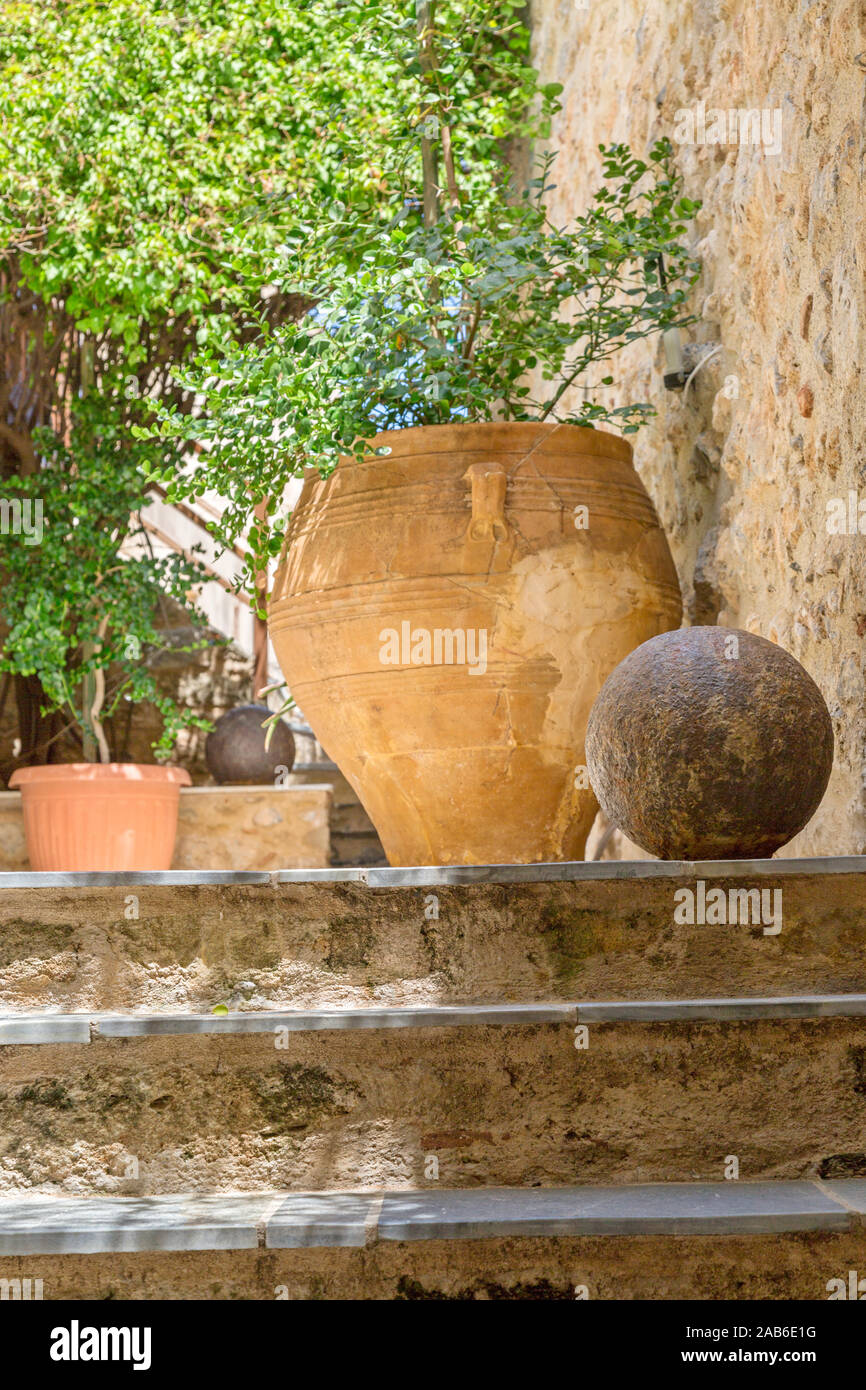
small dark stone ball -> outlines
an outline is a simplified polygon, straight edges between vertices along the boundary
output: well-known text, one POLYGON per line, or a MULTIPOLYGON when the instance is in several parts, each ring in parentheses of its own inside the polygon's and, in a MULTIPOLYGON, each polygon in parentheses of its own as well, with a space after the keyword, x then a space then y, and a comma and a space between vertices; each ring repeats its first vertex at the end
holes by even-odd
POLYGON ((589 717, 586 742, 587 771, 600 805, 608 819, 645 850, 662 859, 768 858, 807 824, 821 802, 832 769, 834 741, 830 714, 818 687, 800 663, 778 645, 745 631, 703 626, 665 633, 642 644, 620 663, 602 687, 589 717))
POLYGON ((250 704, 234 708, 215 721, 214 730, 207 736, 205 752, 208 768, 217 782, 223 784, 274 784, 276 769, 281 766, 291 770, 295 756, 295 744, 292 732, 282 720, 275 728, 269 748, 265 749, 266 730, 261 725, 272 713, 265 705, 250 704))

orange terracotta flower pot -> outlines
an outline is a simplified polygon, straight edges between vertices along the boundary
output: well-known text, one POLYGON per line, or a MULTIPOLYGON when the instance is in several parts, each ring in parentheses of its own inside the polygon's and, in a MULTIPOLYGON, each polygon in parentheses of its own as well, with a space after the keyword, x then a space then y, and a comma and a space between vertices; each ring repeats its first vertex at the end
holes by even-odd
POLYGON ((187 770, 153 765, 83 763, 50 765, 17 769, 9 780, 10 789, 20 788, 26 839, 31 867, 33 871, 96 871, 169 870, 176 837, 180 787, 192 783, 187 770))
POLYGON ((326 751, 335 760, 369 812, 392 864, 518 863, 581 858, 597 807, 585 770, 584 738, 590 709, 606 677, 641 642, 681 624, 681 598, 675 567, 655 510, 634 469, 628 441, 600 430, 541 423, 470 423, 385 432, 370 443, 390 452, 342 462, 328 479, 308 474, 293 515, 269 610, 270 635, 291 692, 326 751))

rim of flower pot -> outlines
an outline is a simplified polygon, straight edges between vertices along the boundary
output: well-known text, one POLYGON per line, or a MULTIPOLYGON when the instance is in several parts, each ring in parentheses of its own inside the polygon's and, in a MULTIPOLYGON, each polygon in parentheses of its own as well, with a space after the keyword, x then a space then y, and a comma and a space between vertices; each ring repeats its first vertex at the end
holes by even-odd
POLYGON ((68 763, 43 765, 16 769, 11 775, 8 785, 10 790, 34 784, 107 781, 133 783, 173 783, 187 787, 193 782, 187 769, 172 766, 168 767, 154 764, 116 763, 68 763))

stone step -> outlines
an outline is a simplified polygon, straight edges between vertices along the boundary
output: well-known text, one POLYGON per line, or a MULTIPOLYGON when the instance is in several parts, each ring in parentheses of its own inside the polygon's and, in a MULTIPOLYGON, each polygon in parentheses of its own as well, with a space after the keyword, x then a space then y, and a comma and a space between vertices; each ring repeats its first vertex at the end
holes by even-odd
POLYGON ((432 1027, 510 1026, 543 1023, 581 1024, 623 1022, 711 1022, 858 1017, 866 1015, 866 994, 846 994, 680 1000, 558 1002, 529 1004, 480 1005, 244 1011, 225 1014, 171 1013, 105 1014, 33 1012, 0 1014, 0 1046, 58 1043, 88 1043, 105 1038, 159 1036, 174 1034, 234 1034, 432 1027))
POLYGON ((844 1180, 828 1186, 810 1182, 730 1182, 699 1184, 653 1184, 615 1187, 511 1188, 478 1187, 441 1193, 383 1191, 181 1195, 131 1198, 0 1196, 0 1257, 125 1252, 369 1247, 381 1241, 404 1242, 502 1238, 690 1236, 752 1235, 803 1232, 866 1232, 866 1181, 844 1180))
MULTIPOLYGON (((236 1035, 288 1032, 321 1032, 368 1029, 510 1026, 552 1022, 577 1024, 577 1005, 564 1003, 530 1004, 325 1009, 301 1011, 249 1011, 224 1014, 168 1013, 106 1014, 72 1014, 44 1013, 0 1014, 0 1045, 36 1045, 52 1043, 88 1043, 102 1039, 192 1034, 236 1035)), ((836 996, 838 1013, 866 1013, 866 996, 862 996, 863 1008, 856 1008, 856 996, 836 996)), ((827 1011, 835 1006, 827 999, 823 1001, 827 1011)))
POLYGON ((704 864, 656 862, 489 866, 443 869, 358 869, 264 873, 66 874, 0 874, 0 1009, 68 1012, 165 1011, 206 1012, 241 995, 252 1007, 265 1010, 574 1000, 578 996, 612 1001, 857 992, 863 988, 866 945, 866 856, 804 860, 722 861, 704 864), (735 915, 750 905, 736 894, 782 893, 783 920, 780 932, 752 919, 727 925, 681 924, 674 919, 683 889, 697 895, 701 883, 722 889, 735 915))
POLYGON ((514 1186, 709 1180, 722 1177, 735 1157, 741 1179, 865 1176, 866 1001, 860 996, 635 1001, 199 1015, 17 1015, 0 1021, 0 1189, 153 1195, 179 1191, 372 1187, 444 1189, 480 1184, 514 1186))
POLYGON ((858 1297, 858 1272, 866 1262, 864 1183, 732 1183, 531 1189, 477 1188, 444 1193, 362 1192, 228 1194, 196 1197, 172 1195, 148 1200, 90 1198, 0 1198, 0 1283, 4 1297, 59 1299, 311 1299, 468 1300, 805 1299, 858 1297))
POLYGON ((866 1268, 866 1237, 861 1194, 837 1184, 823 1192, 842 1210, 824 1210, 820 1198, 794 1193, 799 1184, 730 1184, 718 1203, 709 1189, 646 1189, 646 1202, 617 1188, 615 1207, 603 1189, 580 1189, 574 1202, 561 1192, 535 1189, 510 1195, 488 1189, 431 1198, 435 1205, 419 1207, 397 1192, 393 1204, 384 1193, 296 1195, 287 1209, 285 1193, 212 1199, 192 1210, 189 1197, 166 1197, 158 1214, 143 1203, 126 1203, 127 1217, 118 1219, 118 1201, 90 1202, 88 1222, 69 1211, 37 1221, 40 1199, 22 1199, 15 1221, 0 1221, 7 1243, 34 1253, 0 1255, 2 1296, 76 1300, 173 1299, 520 1301, 719 1299, 821 1300, 859 1296, 857 1271, 866 1268), (182 1220, 171 1220, 171 1204, 182 1220), (44 1244, 32 1250, 39 1232, 44 1244), (72 1253, 78 1244, 91 1253, 72 1253))

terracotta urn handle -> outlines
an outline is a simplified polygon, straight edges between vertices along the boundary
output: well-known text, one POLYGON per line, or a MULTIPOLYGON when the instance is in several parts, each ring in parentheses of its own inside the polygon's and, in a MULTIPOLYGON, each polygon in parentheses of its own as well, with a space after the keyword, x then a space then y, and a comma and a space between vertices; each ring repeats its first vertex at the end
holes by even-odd
POLYGON ((471 484, 471 496, 472 514, 466 537, 473 541, 497 541, 507 539, 509 531, 505 517, 505 505, 508 475, 500 463, 477 463, 470 466, 464 477, 471 484))

